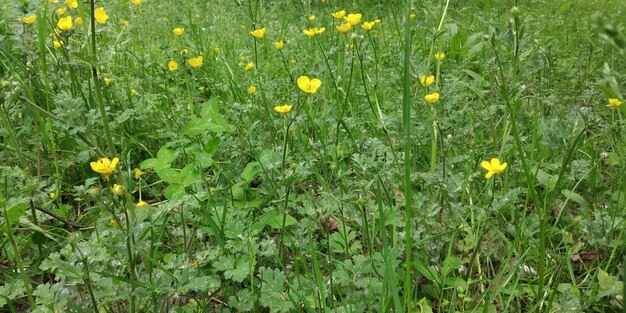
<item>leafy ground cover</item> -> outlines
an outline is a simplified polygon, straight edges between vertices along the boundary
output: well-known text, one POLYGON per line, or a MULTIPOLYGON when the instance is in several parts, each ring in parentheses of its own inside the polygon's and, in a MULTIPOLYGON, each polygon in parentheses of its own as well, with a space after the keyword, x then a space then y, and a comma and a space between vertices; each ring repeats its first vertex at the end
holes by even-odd
POLYGON ((246 1, 39 0, 0 2, 0 187, 0 311, 21 312, 614 312, 623 310, 624 240, 626 197, 626 139, 623 104, 626 81, 626 1, 350 1, 342 0, 246 1))

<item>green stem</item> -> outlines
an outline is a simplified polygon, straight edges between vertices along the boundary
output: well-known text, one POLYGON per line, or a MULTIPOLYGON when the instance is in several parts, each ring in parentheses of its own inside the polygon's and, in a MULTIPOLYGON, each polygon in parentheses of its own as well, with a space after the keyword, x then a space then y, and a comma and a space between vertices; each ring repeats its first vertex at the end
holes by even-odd
MULTIPOLYGON (((6 228, 6 232, 13 250, 14 257, 16 265, 18 269, 27 294, 28 299, 32 309, 36 308, 36 304, 32 294, 31 286, 26 276, 19 249, 17 245, 11 229, 11 223, 8 216, 7 212, 7 208, 8 207, 4 206, 4 212, 6 228)), ((6 184, 6 177, 5 182, 6 184)))

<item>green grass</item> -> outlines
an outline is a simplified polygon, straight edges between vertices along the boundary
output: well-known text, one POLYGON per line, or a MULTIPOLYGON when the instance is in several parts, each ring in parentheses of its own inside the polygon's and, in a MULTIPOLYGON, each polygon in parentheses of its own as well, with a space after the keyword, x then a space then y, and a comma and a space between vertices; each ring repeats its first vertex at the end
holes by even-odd
POLYGON ((144 1, 138 6, 129 1, 81 2, 64 14, 85 21, 54 35, 62 4, 40 1, 0 2, 0 270, 0 312, 617 312, 623 310, 624 243, 626 187, 624 106, 607 108, 608 98, 623 101, 626 83, 626 2, 620 0, 599 2, 565 1, 285 1, 144 1), (335 28, 343 22, 330 14, 343 9, 364 16, 345 36, 335 28), (121 160, 110 175, 97 174, 89 164, 103 157, 121 160), (487 180, 481 163, 496 157, 508 166, 487 180), (302 75, 322 80, 318 90, 306 93, 295 81, 302 75), (103 5, 109 17, 105 24, 90 19, 92 10, 103 5), (302 30, 325 26, 325 32, 309 38, 302 30), (203 65, 195 70, 186 61, 202 55, 203 65), (428 88, 419 83, 421 75, 436 77, 428 88), (37 21, 29 26, 20 19, 37 12, 37 21), (266 27, 265 38, 254 38, 249 32, 266 27), (284 115, 273 109, 287 103, 293 107, 284 115), (427 103, 426 94, 440 93, 437 103, 427 103), (379 20, 368 32, 361 22, 379 20), (280 51, 272 44, 280 39, 286 43, 280 51), (181 37, 171 31, 179 26, 185 29, 181 37), (169 61, 177 61, 177 70, 168 69, 169 61), (436 52, 445 52, 445 59, 435 60, 436 52))

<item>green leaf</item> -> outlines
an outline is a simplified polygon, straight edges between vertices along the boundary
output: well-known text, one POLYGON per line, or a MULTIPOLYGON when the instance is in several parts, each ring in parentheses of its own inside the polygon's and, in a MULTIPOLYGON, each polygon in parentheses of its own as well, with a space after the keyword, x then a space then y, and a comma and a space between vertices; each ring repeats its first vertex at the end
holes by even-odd
POLYGON ((444 276, 448 275, 451 271, 460 268, 462 262, 460 258, 451 255, 447 257, 444 261, 443 266, 441 270, 441 274, 444 276))
POLYGON ((200 180, 200 176, 196 170, 194 165, 192 164, 187 164, 176 176, 176 177, 173 182, 177 183, 183 186, 184 187, 188 186, 194 183, 195 181, 200 180))
POLYGON ((579 194, 569 190, 565 189, 561 191, 563 195, 579 205, 584 208, 589 208, 590 205, 588 201, 583 197, 579 194))
POLYGON ((167 182, 171 183, 176 181, 178 177, 178 173, 179 173, 177 169, 169 168, 164 168, 162 169, 156 171, 156 172, 160 179, 161 179, 167 182))
POLYGON ((9 224, 9 225, 14 223, 19 220, 22 215, 26 212, 28 206, 28 202, 22 202, 13 205, 6 210, 6 215, 5 217, 9 224))
POLYGON ((254 179, 257 176, 262 173, 262 169, 259 163, 257 162, 251 162, 246 165, 246 166, 241 175, 241 178, 245 180, 248 183, 254 179))
POLYGON ((153 168, 159 164, 161 164, 160 163, 159 159, 155 158, 150 158, 145 160, 140 164, 140 168, 143 169, 149 169, 153 168))
POLYGON ((261 230, 267 225, 275 229, 279 229, 283 228, 283 218, 284 220, 284 226, 286 227, 297 223, 297 220, 293 217, 287 213, 286 215, 275 210, 272 210, 261 217, 257 222, 252 225, 252 229, 257 231, 261 230))
POLYGON ((199 118, 193 118, 192 120, 187 123, 183 129, 183 133, 189 137, 193 137, 197 136, 201 134, 207 129, 208 125, 203 119, 199 118))
POLYGON ((175 151, 172 150, 165 147, 161 147, 157 153, 157 157, 161 163, 169 163, 173 161, 175 157, 175 151))

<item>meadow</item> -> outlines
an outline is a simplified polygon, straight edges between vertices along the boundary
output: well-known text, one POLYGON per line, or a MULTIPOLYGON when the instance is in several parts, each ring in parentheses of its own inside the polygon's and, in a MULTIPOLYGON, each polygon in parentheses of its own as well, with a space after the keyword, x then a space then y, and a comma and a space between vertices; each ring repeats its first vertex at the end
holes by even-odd
POLYGON ((626 201, 626 104, 626 1, 530 0, 415 1, 411 0, 171 0, 0 0, 0 312, 621 312, 624 308, 626 201))

